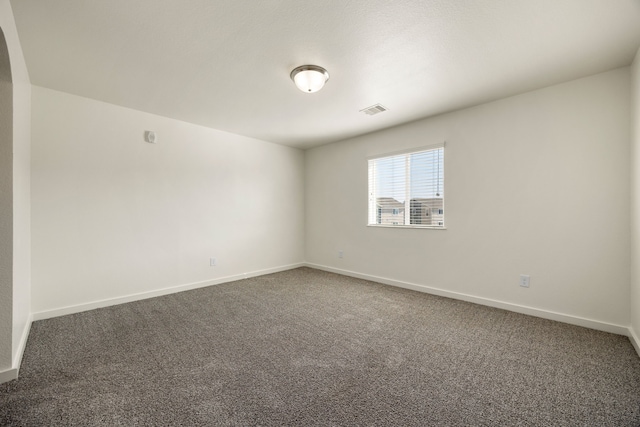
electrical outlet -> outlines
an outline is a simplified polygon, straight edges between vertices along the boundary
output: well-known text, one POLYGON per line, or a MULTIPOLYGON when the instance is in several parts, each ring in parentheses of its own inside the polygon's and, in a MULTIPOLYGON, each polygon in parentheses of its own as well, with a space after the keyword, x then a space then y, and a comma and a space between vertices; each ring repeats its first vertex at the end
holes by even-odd
POLYGON ((214 267, 215 266, 217 265, 217 261, 216 258, 210 258, 210 266, 214 267))
POLYGON ((338 253, 338 258, 342 259, 344 256, 344 254, 342 250, 339 250, 338 253))
POLYGON ((530 285, 530 276, 528 275, 520 275, 520 280, 519 285, 522 287, 526 287, 527 289, 530 285))

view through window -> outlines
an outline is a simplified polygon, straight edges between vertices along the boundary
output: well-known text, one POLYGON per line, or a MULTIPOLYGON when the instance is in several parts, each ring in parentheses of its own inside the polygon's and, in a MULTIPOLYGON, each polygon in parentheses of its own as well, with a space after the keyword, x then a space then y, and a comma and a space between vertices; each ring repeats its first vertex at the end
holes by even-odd
POLYGON ((440 228, 444 228, 444 145, 440 145, 400 154, 370 159, 368 163, 369 198, 368 219, 368 225, 440 228))

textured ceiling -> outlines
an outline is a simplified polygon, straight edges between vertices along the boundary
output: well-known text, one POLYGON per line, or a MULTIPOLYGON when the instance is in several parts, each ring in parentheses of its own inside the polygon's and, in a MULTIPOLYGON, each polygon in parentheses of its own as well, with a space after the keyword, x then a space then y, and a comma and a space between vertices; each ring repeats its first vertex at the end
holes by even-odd
POLYGON ((640 44, 640 0, 295 0, 11 0, 24 54, 33 84, 268 141, 303 148, 315 146, 437 114, 630 64, 640 44), (289 78, 289 71, 301 64, 316 64, 327 68, 332 76, 324 89, 311 95, 299 91, 289 78), (390 110, 370 117, 358 111, 379 102, 390 110))

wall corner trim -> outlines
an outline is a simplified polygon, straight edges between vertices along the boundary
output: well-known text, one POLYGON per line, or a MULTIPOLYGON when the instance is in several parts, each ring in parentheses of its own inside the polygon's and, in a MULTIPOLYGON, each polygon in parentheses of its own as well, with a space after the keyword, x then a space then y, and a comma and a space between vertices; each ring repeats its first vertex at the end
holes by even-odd
POLYGON ((19 343, 19 347, 17 352, 12 362, 12 368, 4 371, 0 371, 0 384, 13 380, 18 378, 19 372, 27 342, 33 320, 33 317, 30 315, 26 324, 23 330, 21 338, 19 343))
MULTIPOLYGON (((628 327, 560 313, 522 305, 450 291, 428 286, 395 280, 331 267, 312 263, 305 263, 305 266, 321 270, 389 285, 431 294, 469 302, 542 318, 625 336, 630 336, 631 331, 628 327)), ((636 343, 639 343, 636 336, 636 343)))
POLYGON ((639 357, 640 357, 640 339, 631 326, 628 329, 628 337, 631 343, 635 349, 639 357))
POLYGON ((24 354, 27 342, 30 332, 33 321, 33 316, 30 314, 27 322, 23 330, 18 349, 13 361, 13 368, 16 369, 18 376, 24 354))
POLYGON ((14 368, 11 368, 11 369, 0 371, 0 384, 11 381, 12 380, 17 379, 18 375, 18 370, 14 368))

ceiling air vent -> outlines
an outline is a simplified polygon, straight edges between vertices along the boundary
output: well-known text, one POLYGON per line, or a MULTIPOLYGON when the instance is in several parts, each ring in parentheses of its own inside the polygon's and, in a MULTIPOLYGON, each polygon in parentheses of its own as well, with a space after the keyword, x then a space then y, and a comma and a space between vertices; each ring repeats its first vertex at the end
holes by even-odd
POLYGON ((362 110, 359 112, 363 112, 368 115, 374 115, 382 112, 387 111, 387 108, 379 104, 374 105, 366 108, 362 110))

